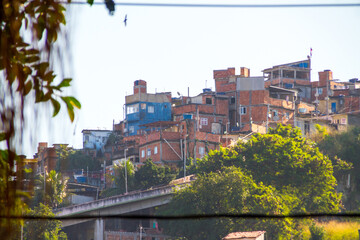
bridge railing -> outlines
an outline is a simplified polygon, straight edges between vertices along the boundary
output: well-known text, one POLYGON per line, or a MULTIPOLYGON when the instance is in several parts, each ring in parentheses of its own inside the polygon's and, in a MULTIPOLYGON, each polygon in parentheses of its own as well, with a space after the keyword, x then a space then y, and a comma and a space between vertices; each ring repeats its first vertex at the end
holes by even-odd
POLYGON ((164 195, 173 194, 174 190, 185 186, 189 184, 192 179, 189 178, 184 181, 177 181, 170 185, 163 186, 150 189, 130 192, 126 194, 119 195, 97 200, 89 202, 71 206, 57 209, 54 211, 57 216, 67 216, 76 214, 77 215, 86 214, 86 212, 92 211, 97 209, 104 208, 115 205, 123 204, 134 201, 138 201, 143 199, 148 198, 164 195))

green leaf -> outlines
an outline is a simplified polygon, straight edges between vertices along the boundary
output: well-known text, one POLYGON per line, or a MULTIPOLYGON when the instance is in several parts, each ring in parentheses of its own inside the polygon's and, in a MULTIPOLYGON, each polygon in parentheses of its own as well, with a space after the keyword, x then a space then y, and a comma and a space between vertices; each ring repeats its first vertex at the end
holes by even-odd
POLYGON ((74 106, 78 108, 79 109, 81 109, 81 104, 76 98, 69 96, 65 96, 67 97, 62 97, 62 98, 66 103, 67 104, 71 104, 69 105, 74 106))
POLYGON ((93 5, 94 1, 95 0, 87 0, 87 2, 91 7, 93 5))
MULTIPOLYGON (((62 100, 66 103, 69 117, 70 117, 71 122, 75 121, 74 120, 74 110, 73 106, 75 106, 79 108, 79 105, 77 104, 81 104, 73 97, 72 97, 66 96, 68 97, 61 97, 62 100)), ((81 105, 80 106, 81 108, 81 105)))
POLYGON ((70 82, 73 80, 71 78, 66 78, 64 79, 63 80, 57 87, 59 88, 72 86, 70 84, 70 82))
POLYGON ((3 131, 1 134, 0 132, 0 141, 4 141, 6 139, 6 135, 3 131))
POLYGON ((59 112, 61 107, 59 102, 56 100, 52 98, 51 97, 51 101, 54 108, 53 117, 55 117, 59 112))
POLYGON ((68 109, 67 107, 69 117, 70 117, 71 122, 75 121, 74 120, 74 112, 73 108, 69 108, 69 104, 68 107, 68 109))
POLYGON ((26 85, 25 83, 24 94, 25 96, 31 91, 32 87, 32 83, 29 79, 29 81, 27 81, 26 85))

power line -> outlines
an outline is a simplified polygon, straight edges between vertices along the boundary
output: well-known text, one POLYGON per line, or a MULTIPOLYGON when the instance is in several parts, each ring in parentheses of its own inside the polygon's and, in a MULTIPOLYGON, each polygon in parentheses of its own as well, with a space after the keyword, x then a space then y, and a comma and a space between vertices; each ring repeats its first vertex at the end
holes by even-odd
MULTIPOLYGON (((313 8, 336 7, 360 7, 360 3, 339 3, 331 4, 333 3, 317 4, 193 4, 173 3, 175 4, 169 3, 145 3, 115 2, 114 4, 118 6, 122 6, 145 7, 172 7, 195 8, 313 8)), ((73 1, 69 4, 88 5, 88 2, 78 1, 73 1)), ((93 5, 104 5, 104 2, 94 2, 93 5)), ((67 4, 69 3, 64 1, 63 4, 67 4)))

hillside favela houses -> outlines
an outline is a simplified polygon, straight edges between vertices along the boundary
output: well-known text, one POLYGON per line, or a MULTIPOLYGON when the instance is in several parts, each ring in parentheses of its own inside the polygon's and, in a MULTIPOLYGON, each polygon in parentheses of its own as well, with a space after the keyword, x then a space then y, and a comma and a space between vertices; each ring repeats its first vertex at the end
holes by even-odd
MULTIPOLYGON (((148 93, 147 86, 152 81, 139 80, 133 81, 133 93, 125 97, 124 118, 119 122, 114 122, 111 130, 83 129, 83 149, 77 150, 90 157, 94 161, 98 161, 99 169, 91 171, 85 168, 63 174, 71 179, 73 193, 84 197, 75 198, 74 204, 98 199, 101 189, 116 187, 109 176, 114 175, 114 166, 129 159, 137 169, 149 158, 153 163, 174 168, 181 168, 187 163, 203 157, 210 151, 221 146, 228 146, 239 139, 246 139, 254 133, 266 133, 269 128, 281 123, 299 127, 304 135, 312 134, 315 130, 315 125, 318 124, 341 131, 352 125, 360 125, 360 82, 356 77, 347 81, 334 80, 332 70, 325 70, 318 73, 318 79, 311 79, 311 57, 304 60, 274 66, 263 70, 261 76, 251 76, 249 68, 243 67, 237 69, 232 67, 213 71, 215 89, 206 88, 194 96, 178 94, 173 97, 171 92, 148 93), (87 189, 91 194, 83 193, 81 189, 87 189)), ((60 157, 56 150, 60 148, 73 149, 65 144, 55 144, 49 147, 47 143, 39 143, 37 152, 32 160, 27 163, 36 167, 37 174, 55 169, 60 157)), ((139 232, 139 223, 125 229, 121 221, 104 227, 108 239, 137 239, 135 232, 139 232)), ((155 220, 141 222, 146 239, 164 239, 155 220)), ((222 239, 245 239, 240 236, 247 236, 247 239, 264 239, 264 231, 248 233, 232 233, 222 239)))
MULTIPOLYGON (((125 118, 118 123, 114 122, 112 130, 89 129, 83 129, 83 147, 82 152, 101 162, 103 169, 99 169, 97 185, 102 188, 106 186, 105 182, 104 174, 113 174, 113 165, 128 159, 137 167, 142 165, 147 159, 151 159, 155 164, 166 165, 173 167, 180 167, 188 159, 195 161, 207 154, 210 150, 229 145, 240 138, 245 138, 255 132, 266 133, 269 127, 274 127, 277 123, 288 124, 299 127, 305 135, 314 133, 316 124, 324 125, 338 130, 344 130, 349 125, 359 125, 360 97, 360 82, 356 77, 345 82, 333 78, 332 70, 325 70, 318 73, 318 79, 311 79, 311 58, 305 60, 278 65, 263 70, 262 76, 251 76, 249 68, 241 67, 237 70, 232 67, 225 69, 212 71, 216 89, 204 88, 202 92, 194 96, 178 94, 175 98, 170 92, 148 93, 147 88, 147 82, 143 80, 136 80, 133 84, 133 93, 125 97, 124 112, 125 118)), ((65 144, 54 144, 51 148, 45 143, 39 143, 38 151, 34 157, 37 161, 37 173, 53 170, 59 158, 55 151, 61 146, 69 147, 65 144)))

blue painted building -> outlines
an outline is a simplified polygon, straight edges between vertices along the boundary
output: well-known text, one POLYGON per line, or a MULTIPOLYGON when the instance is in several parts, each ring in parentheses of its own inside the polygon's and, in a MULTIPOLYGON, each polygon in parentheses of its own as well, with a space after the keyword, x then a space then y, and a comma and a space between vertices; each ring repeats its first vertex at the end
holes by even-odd
POLYGON ((142 80, 136 80, 134 83, 134 91, 133 95, 126 96, 125 103, 126 119, 125 131, 127 136, 137 135, 139 131, 145 129, 141 125, 158 121, 171 121, 171 92, 159 93, 151 94, 147 93, 147 86, 146 81, 142 80))

